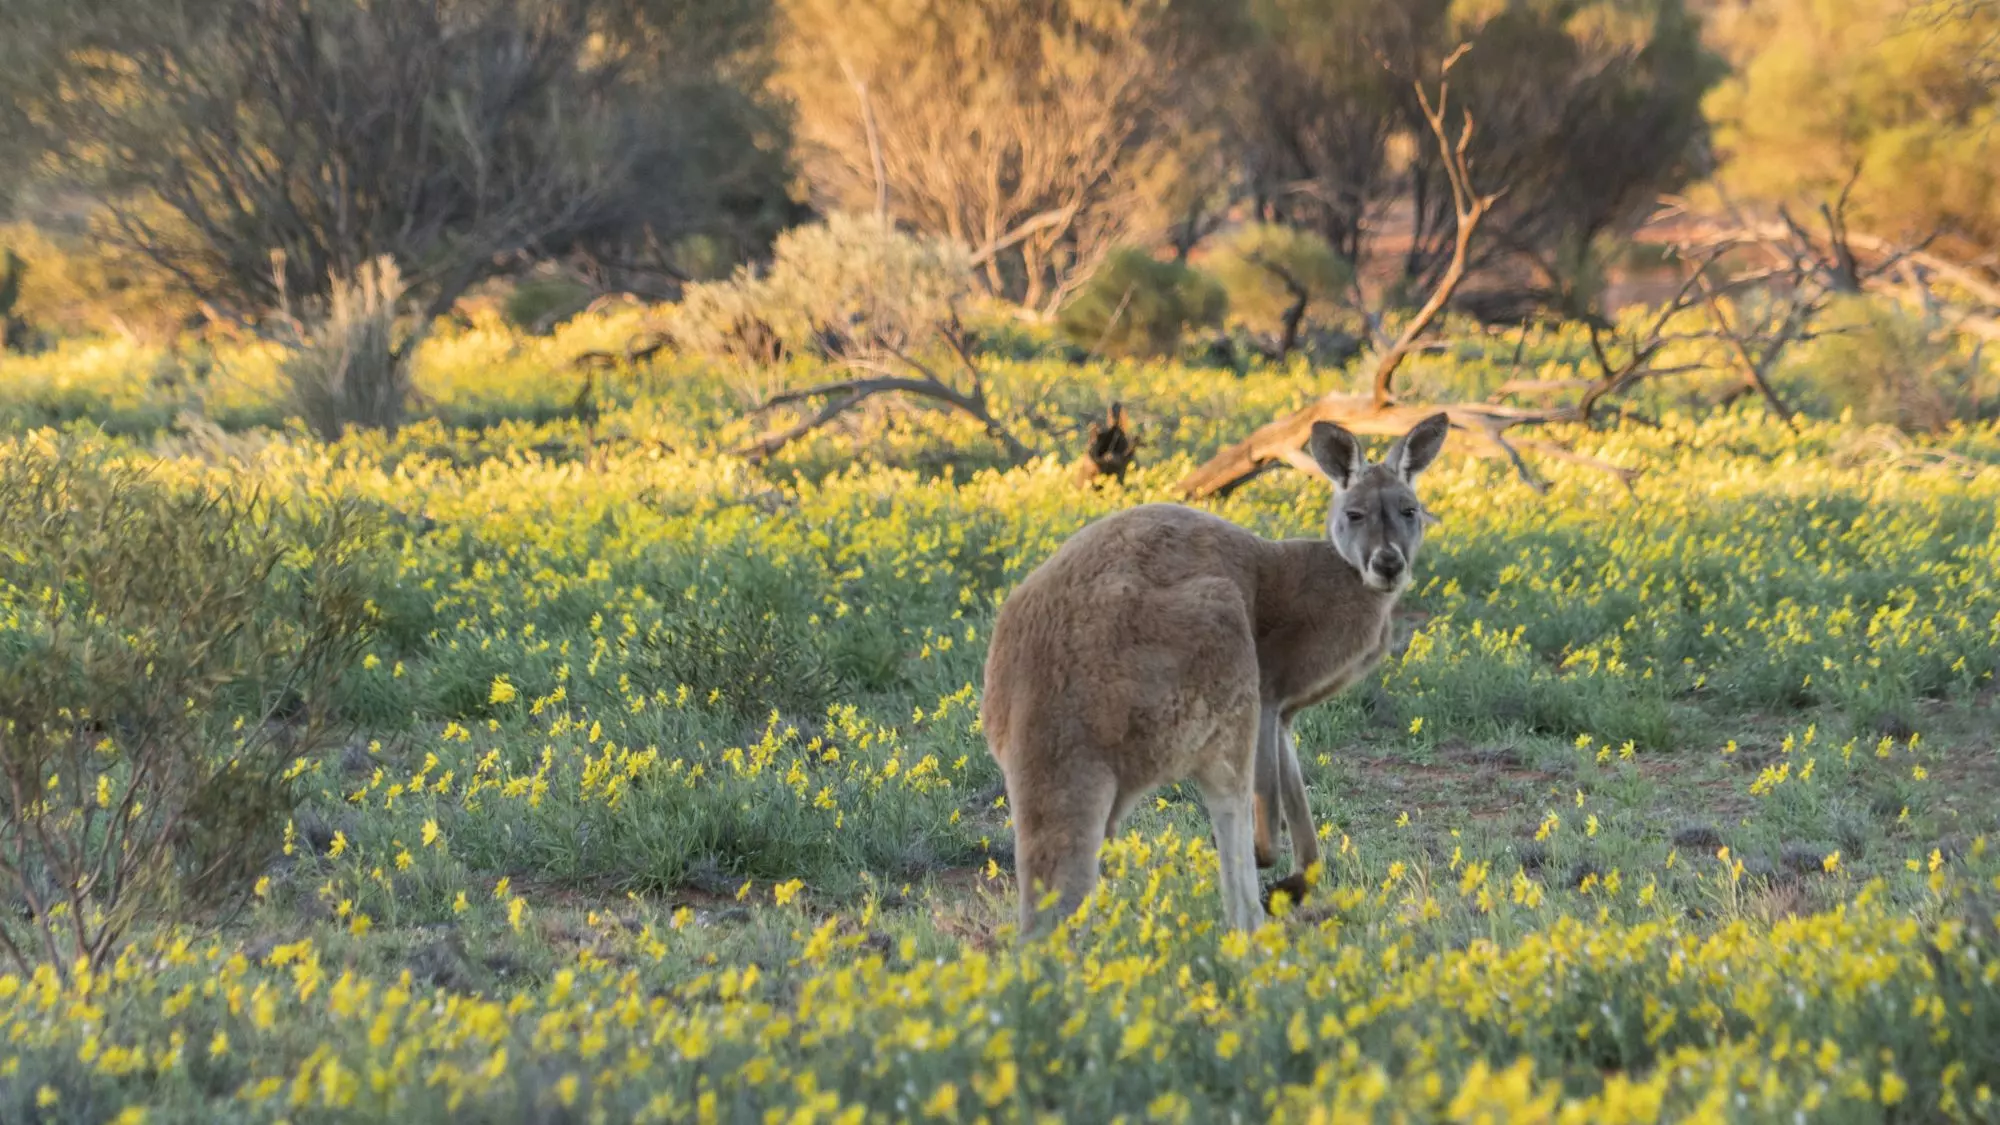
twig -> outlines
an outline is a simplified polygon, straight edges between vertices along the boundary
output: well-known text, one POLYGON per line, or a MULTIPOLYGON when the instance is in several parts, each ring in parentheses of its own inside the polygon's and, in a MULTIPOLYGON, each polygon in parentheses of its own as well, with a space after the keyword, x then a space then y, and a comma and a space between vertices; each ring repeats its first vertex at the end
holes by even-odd
POLYGON ((1731 325, 1712 288, 1704 282, 1700 287, 1721 335, 1730 345, 1754 388, 1764 397, 1771 408, 1795 434, 1798 426, 1789 407, 1783 402, 1766 378, 1766 369, 1778 351, 1796 332, 1796 324, 1804 318, 1800 312, 1808 306, 1803 302, 1796 302, 1785 318, 1782 334, 1772 343, 1766 346, 1762 360, 1752 356, 1741 333, 1731 325))
POLYGON ((970 376, 971 391, 961 391, 938 376, 932 368, 905 351, 883 344, 884 350, 907 369, 915 371, 919 377, 909 377, 878 361, 862 358, 847 360, 850 368, 873 373, 876 377, 832 382, 776 394, 749 412, 754 417, 776 408, 824 397, 829 400, 815 413, 790 426, 769 430, 731 452, 759 462, 785 446, 826 424, 870 398, 885 393, 907 394, 941 403, 980 422, 990 436, 1000 443, 1015 462, 1024 462, 1033 458, 1035 451, 1020 441, 988 410, 982 376, 962 342, 953 331, 939 333, 970 376))
MULTIPOLYGON (((1430 295, 1377 364, 1372 377, 1373 395, 1378 406, 1393 402, 1393 378, 1419 336, 1426 331, 1448 303, 1468 271, 1472 238, 1482 220, 1502 193, 1480 194, 1472 187, 1468 154, 1475 123, 1469 110, 1462 111, 1463 125, 1456 143, 1450 139, 1445 120, 1449 80, 1441 79, 1435 107, 1421 83, 1416 84, 1417 97, 1442 156, 1452 197, 1456 226, 1452 259, 1430 295)), ((1463 44, 1442 64, 1445 75, 1470 46, 1463 44)))

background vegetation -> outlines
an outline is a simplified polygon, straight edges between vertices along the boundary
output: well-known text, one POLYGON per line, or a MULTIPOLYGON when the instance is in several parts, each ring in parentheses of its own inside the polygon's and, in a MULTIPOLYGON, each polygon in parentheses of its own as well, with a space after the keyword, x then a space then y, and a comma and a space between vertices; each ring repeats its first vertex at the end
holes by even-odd
POLYGON ((1411 2, 1407 0, 877 0, 15 1, 0 18, 0 450, 0 1121, 1164 1120, 1993 1120, 2000 990, 2000 361, 1992 172, 2000 16, 1985 0, 1411 2), (1011 822, 976 716, 986 637, 1006 592, 1084 522, 1135 503, 1189 497, 1267 536, 1313 534, 1326 493, 1254 437, 1329 410, 1372 435, 1439 406, 1453 413, 1452 454, 1423 483, 1436 528, 1379 675, 1301 719, 1301 750, 1329 864, 1311 897, 1250 938, 1220 932, 1206 820, 1190 790, 1163 790, 1108 849, 1103 894, 1064 932, 1024 947, 1013 932, 1011 822))

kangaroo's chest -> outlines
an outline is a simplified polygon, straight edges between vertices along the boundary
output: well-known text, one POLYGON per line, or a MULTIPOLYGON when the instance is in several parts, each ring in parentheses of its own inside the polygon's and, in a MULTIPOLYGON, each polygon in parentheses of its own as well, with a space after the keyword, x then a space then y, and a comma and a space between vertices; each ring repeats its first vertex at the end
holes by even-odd
POLYGON ((1286 626, 1275 631, 1259 644, 1260 671, 1266 699, 1280 706, 1287 716, 1320 702, 1349 687, 1376 666, 1390 647, 1391 616, 1387 611, 1340 623, 1344 628, 1286 626))

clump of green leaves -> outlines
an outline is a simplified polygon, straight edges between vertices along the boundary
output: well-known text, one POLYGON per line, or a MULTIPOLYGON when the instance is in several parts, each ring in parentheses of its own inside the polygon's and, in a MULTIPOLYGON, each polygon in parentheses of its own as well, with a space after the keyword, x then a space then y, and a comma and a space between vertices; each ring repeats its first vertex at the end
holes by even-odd
POLYGON ((25 343, 27 332, 26 324, 16 314, 27 268, 25 263, 11 247, 0 252, 0 350, 12 349, 25 343))
POLYGON ((965 250, 949 240, 906 233, 874 217, 835 214, 822 223, 796 227, 777 238, 770 267, 761 274, 745 266, 728 280, 688 286, 673 318, 672 333, 682 346, 697 353, 760 362, 812 351, 848 357, 896 356, 932 345, 939 330, 953 323, 972 290, 971 264, 965 250))
POLYGON ((290 806, 286 766, 325 731, 331 687, 357 656, 373 617, 365 581, 373 536, 358 510, 335 501, 304 514, 254 494, 168 482, 85 443, 37 436, 0 449, 0 729, 0 889, 10 901, 0 927, 0 946, 25 971, 42 958, 61 966, 104 963, 133 919, 177 901, 198 902, 227 894, 256 870, 290 806))
POLYGON ((1276 332, 1278 354, 1287 354, 1297 345, 1302 328, 1315 306, 1323 314, 1352 283, 1353 269, 1320 235, 1294 227, 1275 224, 1249 224, 1234 232, 1207 265, 1226 292, 1231 313, 1256 330, 1276 332))
POLYGON ((1800 349, 1779 376, 1806 409, 1833 415, 1850 409, 1860 422, 1891 425, 1909 432, 1942 432, 1956 422, 1978 422, 2000 416, 2000 367, 1986 356, 1985 349, 1952 333, 1940 320, 1897 306, 1850 297, 1833 302, 1823 332, 1800 349))
POLYGON ((546 335, 558 324, 584 310, 593 298, 589 287, 571 278, 557 275, 542 275, 523 280, 508 293, 501 308, 508 323, 520 331, 536 335, 546 335))
POLYGON ((1073 343, 1096 354, 1123 356, 1157 356, 1172 353, 1190 328, 1219 325, 1229 305, 1226 293, 1212 278, 1184 264, 1156 259, 1142 250, 1127 248, 1114 253, 1062 310, 1057 321, 1061 332, 1073 343))

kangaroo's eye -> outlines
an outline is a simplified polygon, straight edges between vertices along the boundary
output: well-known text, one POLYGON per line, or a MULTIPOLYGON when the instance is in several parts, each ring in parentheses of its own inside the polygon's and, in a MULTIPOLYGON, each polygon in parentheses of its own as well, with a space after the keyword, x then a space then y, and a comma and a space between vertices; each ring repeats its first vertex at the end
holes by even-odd
POLYGON ((1351 523, 1360 523, 1364 517, 1364 513, 1359 511, 1351 510, 1344 513, 1345 519, 1351 523))
POLYGON ((1417 509, 1413 507, 1407 507, 1401 510, 1402 516, 1407 519, 1412 519, 1416 517, 1418 513, 1417 509))

